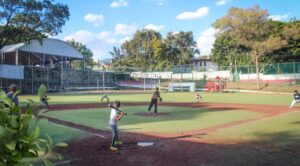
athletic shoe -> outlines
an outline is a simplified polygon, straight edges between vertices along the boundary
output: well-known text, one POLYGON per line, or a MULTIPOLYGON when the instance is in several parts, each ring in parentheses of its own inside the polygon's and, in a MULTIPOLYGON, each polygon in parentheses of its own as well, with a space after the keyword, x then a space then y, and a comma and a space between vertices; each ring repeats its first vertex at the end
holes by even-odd
POLYGON ((116 141, 115 144, 118 145, 122 145, 122 141, 116 141))
POLYGON ((118 148, 113 146, 112 147, 111 145, 110 150, 114 151, 118 151, 118 148))

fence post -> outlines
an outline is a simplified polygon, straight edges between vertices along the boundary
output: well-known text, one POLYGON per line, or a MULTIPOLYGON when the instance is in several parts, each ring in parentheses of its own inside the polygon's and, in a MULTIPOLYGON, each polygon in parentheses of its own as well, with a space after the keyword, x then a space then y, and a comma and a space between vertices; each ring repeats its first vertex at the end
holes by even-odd
POLYGON ((103 78, 102 82, 103 86, 102 84, 103 90, 103 94, 105 91, 105 74, 103 69, 102 73, 103 71, 102 76, 103 77, 102 80, 103 78))
POLYGON ((144 93, 146 89, 146 81, 145 74, 143 74, 144 76, 144 93))
POLYGON ((33 65, 31 65, 31 89, 33 95, 33 65))
POLYGON ((192 81, 194 81, 193 72, 191 73, 192 77, 192 81))
POLYGON ((97 77, 97 92, 98 90, 98 85, 99 81, 97 77))
POLYGON ((21 85, 21 79, 19 79, 19 82, 20 92, 22 92, 22 85, 21 87, 22 83, 21 85))
POLYGON ((114 73, 115 79, 114 84, 115 82, 115 90, 117 87, 117 83, 116 85, 117 81, 117 73, 114 73))
POLYGON ((62 57, 61 66, 61 91, 64 91, 64 74, 63 71, 64 73, 63 67, 64 69, 63 62, 64 64, 64 59, 63 58, 65 57, 62 57))
POLYGON ((47 87, 49 90, 49 68, 47 66, 46 70, 47 68, 47 87))
POLYGON ((89 86, 89 69, 87 69, 88 80, 87 84, 88 82, 88 88, 89 86))
POLYGON ((297 83, 296 72, 296 68, 295 64, 296 66, 295 61, 293 61, 293 66, 294 80, 294 85, 295 87, 297 83))
POLYGON ((248 63, 248 90, 250 90, 250 65, 248 63))

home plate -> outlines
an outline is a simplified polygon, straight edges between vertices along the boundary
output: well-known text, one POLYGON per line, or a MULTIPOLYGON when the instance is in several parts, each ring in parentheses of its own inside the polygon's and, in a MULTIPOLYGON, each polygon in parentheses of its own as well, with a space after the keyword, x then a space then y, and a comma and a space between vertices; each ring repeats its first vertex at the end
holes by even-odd
POLYGON ((137 145, 138 146, 146 147, 147 146, 152 146, 155 144, 152 142, 138 142, 137 145))

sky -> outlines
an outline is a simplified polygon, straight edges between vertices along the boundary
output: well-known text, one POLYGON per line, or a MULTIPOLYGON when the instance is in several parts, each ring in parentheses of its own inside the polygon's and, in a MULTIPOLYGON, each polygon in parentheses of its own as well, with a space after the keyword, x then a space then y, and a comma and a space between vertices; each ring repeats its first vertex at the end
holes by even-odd
POLYGON ((194 40, 197 41, 197 46, 200 50, 200 56, 210 54, 212 46, 215 40, 216 29, 211 26, 217 19, 223 17, 231 7, 248 8, 259 5, 261 9, 268 10, 269 18, 275 20, 288 21, 292 18, 300 18, 299 8, 300 4, 300 0, 209 0, 58 0, 54 1, 69 5, 70 17, 62 29, 62 33, 53 37, 63 40, 69 40, 73 39, 84 44, 92 51, 94 55, 93 59, 97 61, 104 59, 111 58, 110 52, 114 46, 119 47, 125 41, 131 39, 137 30, 146 29, 152 29, 161 33, 164 38, 168 32, 188 31, 192 31, 194 36, 194 40))

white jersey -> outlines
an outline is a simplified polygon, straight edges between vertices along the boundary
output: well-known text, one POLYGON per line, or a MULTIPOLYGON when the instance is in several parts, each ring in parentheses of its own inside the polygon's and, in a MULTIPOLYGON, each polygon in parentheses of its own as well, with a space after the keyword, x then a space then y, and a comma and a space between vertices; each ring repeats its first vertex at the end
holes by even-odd
POLYGON ((110 116, 109 125, 117 125, 117 119, 116 121, 117 114, 117 110, 113 109, 112 108, 110 116))

